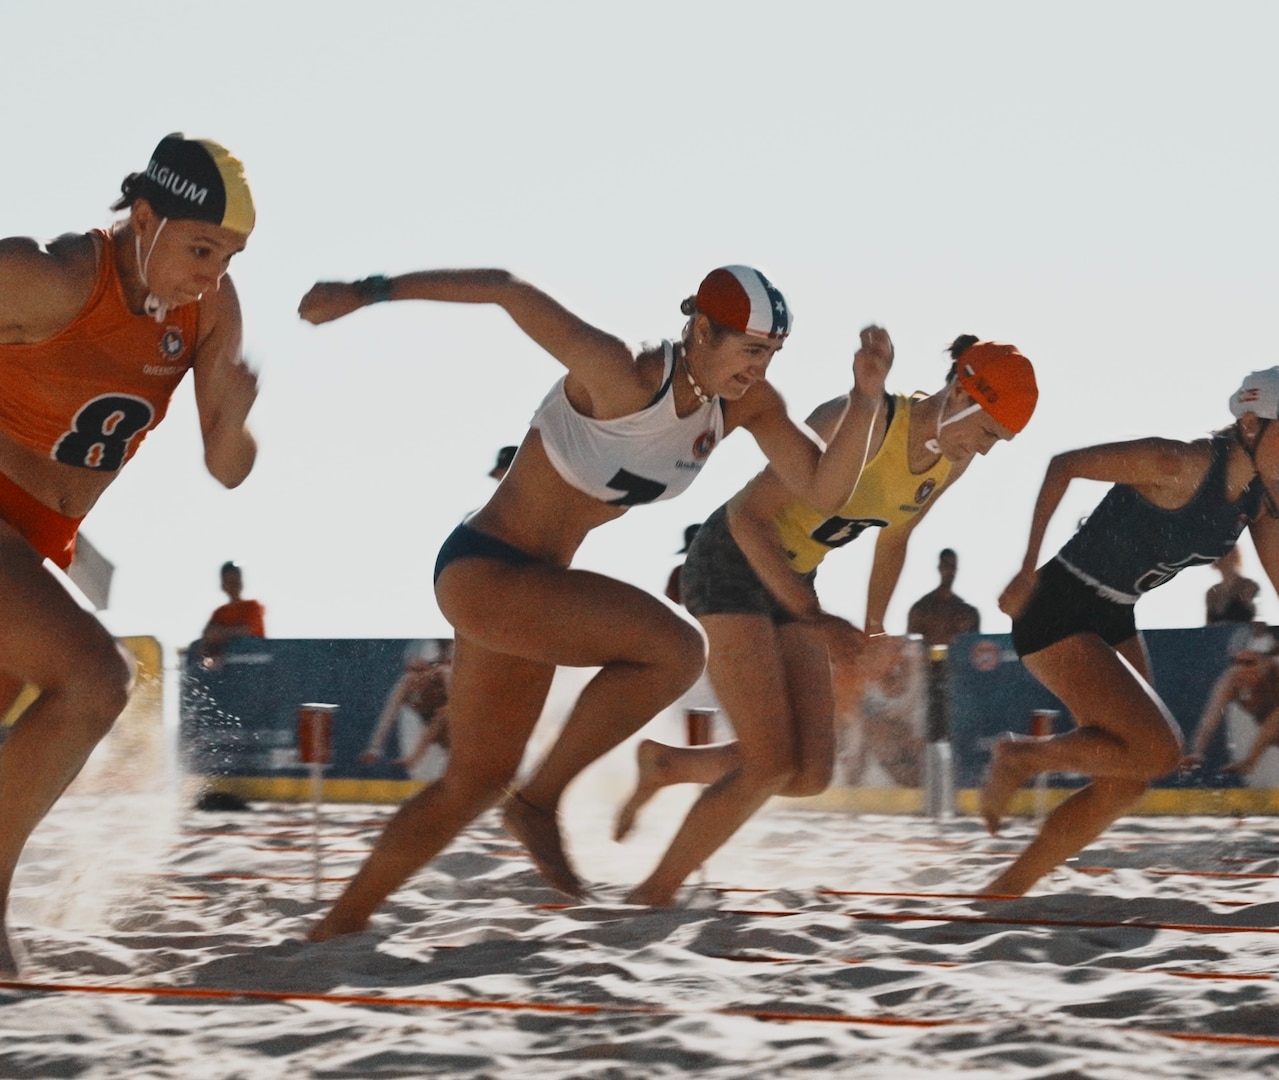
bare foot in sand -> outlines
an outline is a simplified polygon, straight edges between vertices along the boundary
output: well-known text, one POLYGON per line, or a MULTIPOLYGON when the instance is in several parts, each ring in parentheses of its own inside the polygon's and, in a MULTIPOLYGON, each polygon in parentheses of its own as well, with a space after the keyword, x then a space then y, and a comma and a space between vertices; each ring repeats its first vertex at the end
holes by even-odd
POLYGON ((343 925, 341 921, 336 918, 331 910, 327 916, 310 928, 306 935, 306 939, 311 942, 324 942, 341 936, 363 932, 368 926, 368 920, 363 920, 356 924, 343 925))
POLYGON ((1009 803, 1014 793, 1028 780, 1040 771, 1038 751, 1040 740, 1006 733, 996 741, 992 750, 992 761, 980 793, 980 811, 990 835, 997 835, 1009 803))
POLYGON ((624 898, 622 903, 657 908, 675 907, 675 893, 647 888, 642 884, 637 886, 624 898))
POLYGON ((632 828, 638 812, 666 782, 667 764, 665 751, 669 748, 660 743, 646 739, 641 741, 637 749, 638 779, 636 789, 619 811, 614 825, 613 839, 618 842, 624 840, 632 828))
POLYGON ((562 844, 556 813, 534 806, 518 792, 512 792, 502 805, 502 822, 509 834, 523 845, 543 876, 553 887, 577 899, 585 898, 585 889, 570 865, 562 844))

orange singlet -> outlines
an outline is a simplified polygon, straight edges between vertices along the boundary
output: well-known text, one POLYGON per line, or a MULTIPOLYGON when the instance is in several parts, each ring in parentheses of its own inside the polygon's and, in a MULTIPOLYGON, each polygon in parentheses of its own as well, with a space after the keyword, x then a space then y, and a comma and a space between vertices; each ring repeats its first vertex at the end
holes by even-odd
MULTIPOLYGON (((165 416, 171 396, 191 365, 197 340, 199 307, 195 302, 173 310, 162 323, 128 310, 116 267, 113 235, 95 229, 101 245, 97 276, 89 299, 74 319, 55 336, 38 344, 0 344, 0 370, 5 392, 0 395, 0 433, 38 454, 70 466, 115 472, 134 454, 147 433, 165 416)), ((0 516, 14 526, 44 556, 65 567, 71 561, 78 522, 41 505, 6 478, 0 485, 0 516)))

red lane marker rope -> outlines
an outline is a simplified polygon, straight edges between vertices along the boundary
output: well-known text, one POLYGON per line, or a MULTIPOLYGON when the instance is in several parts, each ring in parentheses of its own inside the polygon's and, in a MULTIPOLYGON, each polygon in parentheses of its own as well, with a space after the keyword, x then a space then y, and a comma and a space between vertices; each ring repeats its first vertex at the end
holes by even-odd
MULTIPOLYGON (((908 1018, 895 1016, 864 1016, 848 1014, 800 1013, 744 1007, 699 1010, 639 1005, 538 1002, 496 1000, 381 997, 369 995, 260 991, 181 987, 103 986, 0 980, 0 988, 36 993, 91 993, 212 1000, 308 1001, 388 1007, 443 1008, 457 1010, 535 1011, 571 1015, 694 1015, 707 1013, 783 1022, 821 1022, 878 1026, 932 1028, 951 1026, 989 1027, 993 1021, 983 1020, 908 1018)), ((1279 1047, 1279 1037, 1185 1032, 1146 1029, 1144 1033, 1183 1041, 1279 1047)))
POLYGON ((441 1008, 459 1010, 533 1011, 577 1015, 618 1014, 639 1015, 694 1015, 705 1013, 784 1021, 812 1021, 885 1026, 936 1027, 970 1023, 962 1020, 790 1012, 744 1007, 727 1007, 719 1009, 683 1009, 635 1004, 542 1002, 499 1000, 418 998, 312 992, 265 991, 184 987, 98 986, 87 984, 40 983, 24 981, 0 981, 0 988, 39 993, 92 993, 211 1000, 309 1001, 389 1007, 441 1008))

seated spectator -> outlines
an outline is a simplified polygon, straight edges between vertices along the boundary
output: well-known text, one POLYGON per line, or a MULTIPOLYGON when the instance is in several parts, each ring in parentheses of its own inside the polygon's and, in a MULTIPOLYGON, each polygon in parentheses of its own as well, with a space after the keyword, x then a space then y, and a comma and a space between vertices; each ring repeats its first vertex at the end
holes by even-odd
POLYGON ((264 607, 261 602, 242 598, 243 580, 241 568, 234 561, 227 561, 220 569, 222 589, 228 597, 228 603, 219 606, 210 617, 198 645, 203 665, 207 668, 215 668, 220 665, 226 643, 234 639, 248 637, 262 638, 266 636, 264 624, 264 607))
POLYGON ((1210 587, 1206 594, 1206 623, 1210 625, 1224 623, 1251 623, 1256 617, 1256 600, 1260 587, 1257 582, 1242 575, 1241 570, 1242 560, 1237 546, 1211 564, 1221 574, 1221 581, 1210 587))
POLYGON ((904 787, 918 787, 922 784, 927 704, 927 680, 924 646, 917 638, 884 636, 876 639, 875 646, 856 663, 840 662, 833 657, 832 668, 836 730, 837 782, 846 785, 866 784, 875 764, 883 775, 872 786, 881 786, 886 782, 904 787))
POLYGON ((1232 710, 1242 711, 1248 723, 1247 750, 1234 739, 1230 751, 1231 762, 1223 770, 1246 778, 1253 773, 1266 749, 1279 742, 1279 664, 1275 656, 1276 640, 1263 623, 1253 623, 1236 631, 1230 646, 1231 664, 1216 682, 1202 714, 1189 751, 1182 761, 1183 768, 1196 767, 1203 762, 1213 736, 1232 710))
POLYGON ((367 765, 380 761, 392 729, 407 710, 415 722, 416 734, 405 738, 407 732, 401 727, 401 754, 393 763, 405 768, 413 779, 433 780, 442 775, 450 746, 449 739, 447 702, 452 663, 453 643, 451 639, 440 643, 438 658, 433 660, 419 654, 412 655, 406 660, 402 675, 389 693, 360 760, 367 765))

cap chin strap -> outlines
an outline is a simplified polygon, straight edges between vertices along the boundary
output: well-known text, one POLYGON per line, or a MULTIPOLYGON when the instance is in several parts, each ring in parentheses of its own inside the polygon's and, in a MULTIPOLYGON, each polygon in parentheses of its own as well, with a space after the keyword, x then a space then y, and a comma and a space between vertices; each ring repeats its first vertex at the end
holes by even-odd
MULTIPOLYGON (((925 448, 931 453, 941 453, 940 436, 941 431, 944 427, 962 420, 983 408, 980 404, 974 403, 946 419, 942 419, 944 408, 944 402, 938 413, 938 421, 935 436, 925 441, 925 448)), ((948 390, 953 384, 953 380, 946 385, 948 390)))
MULTIPOLYGON (((141 255, 141 241, 140 234, 135 233, 135 257, 142 282, 144 286, 149 287, 147 276, 147 269, 157 241, 160 234, 167 223, 167 217, 161 217, 145 258, 141 255)), ((144 302, 144 312, 158 323, 163 322, 167 314, 168 306, 152 293, 148 292, 144 302)))

